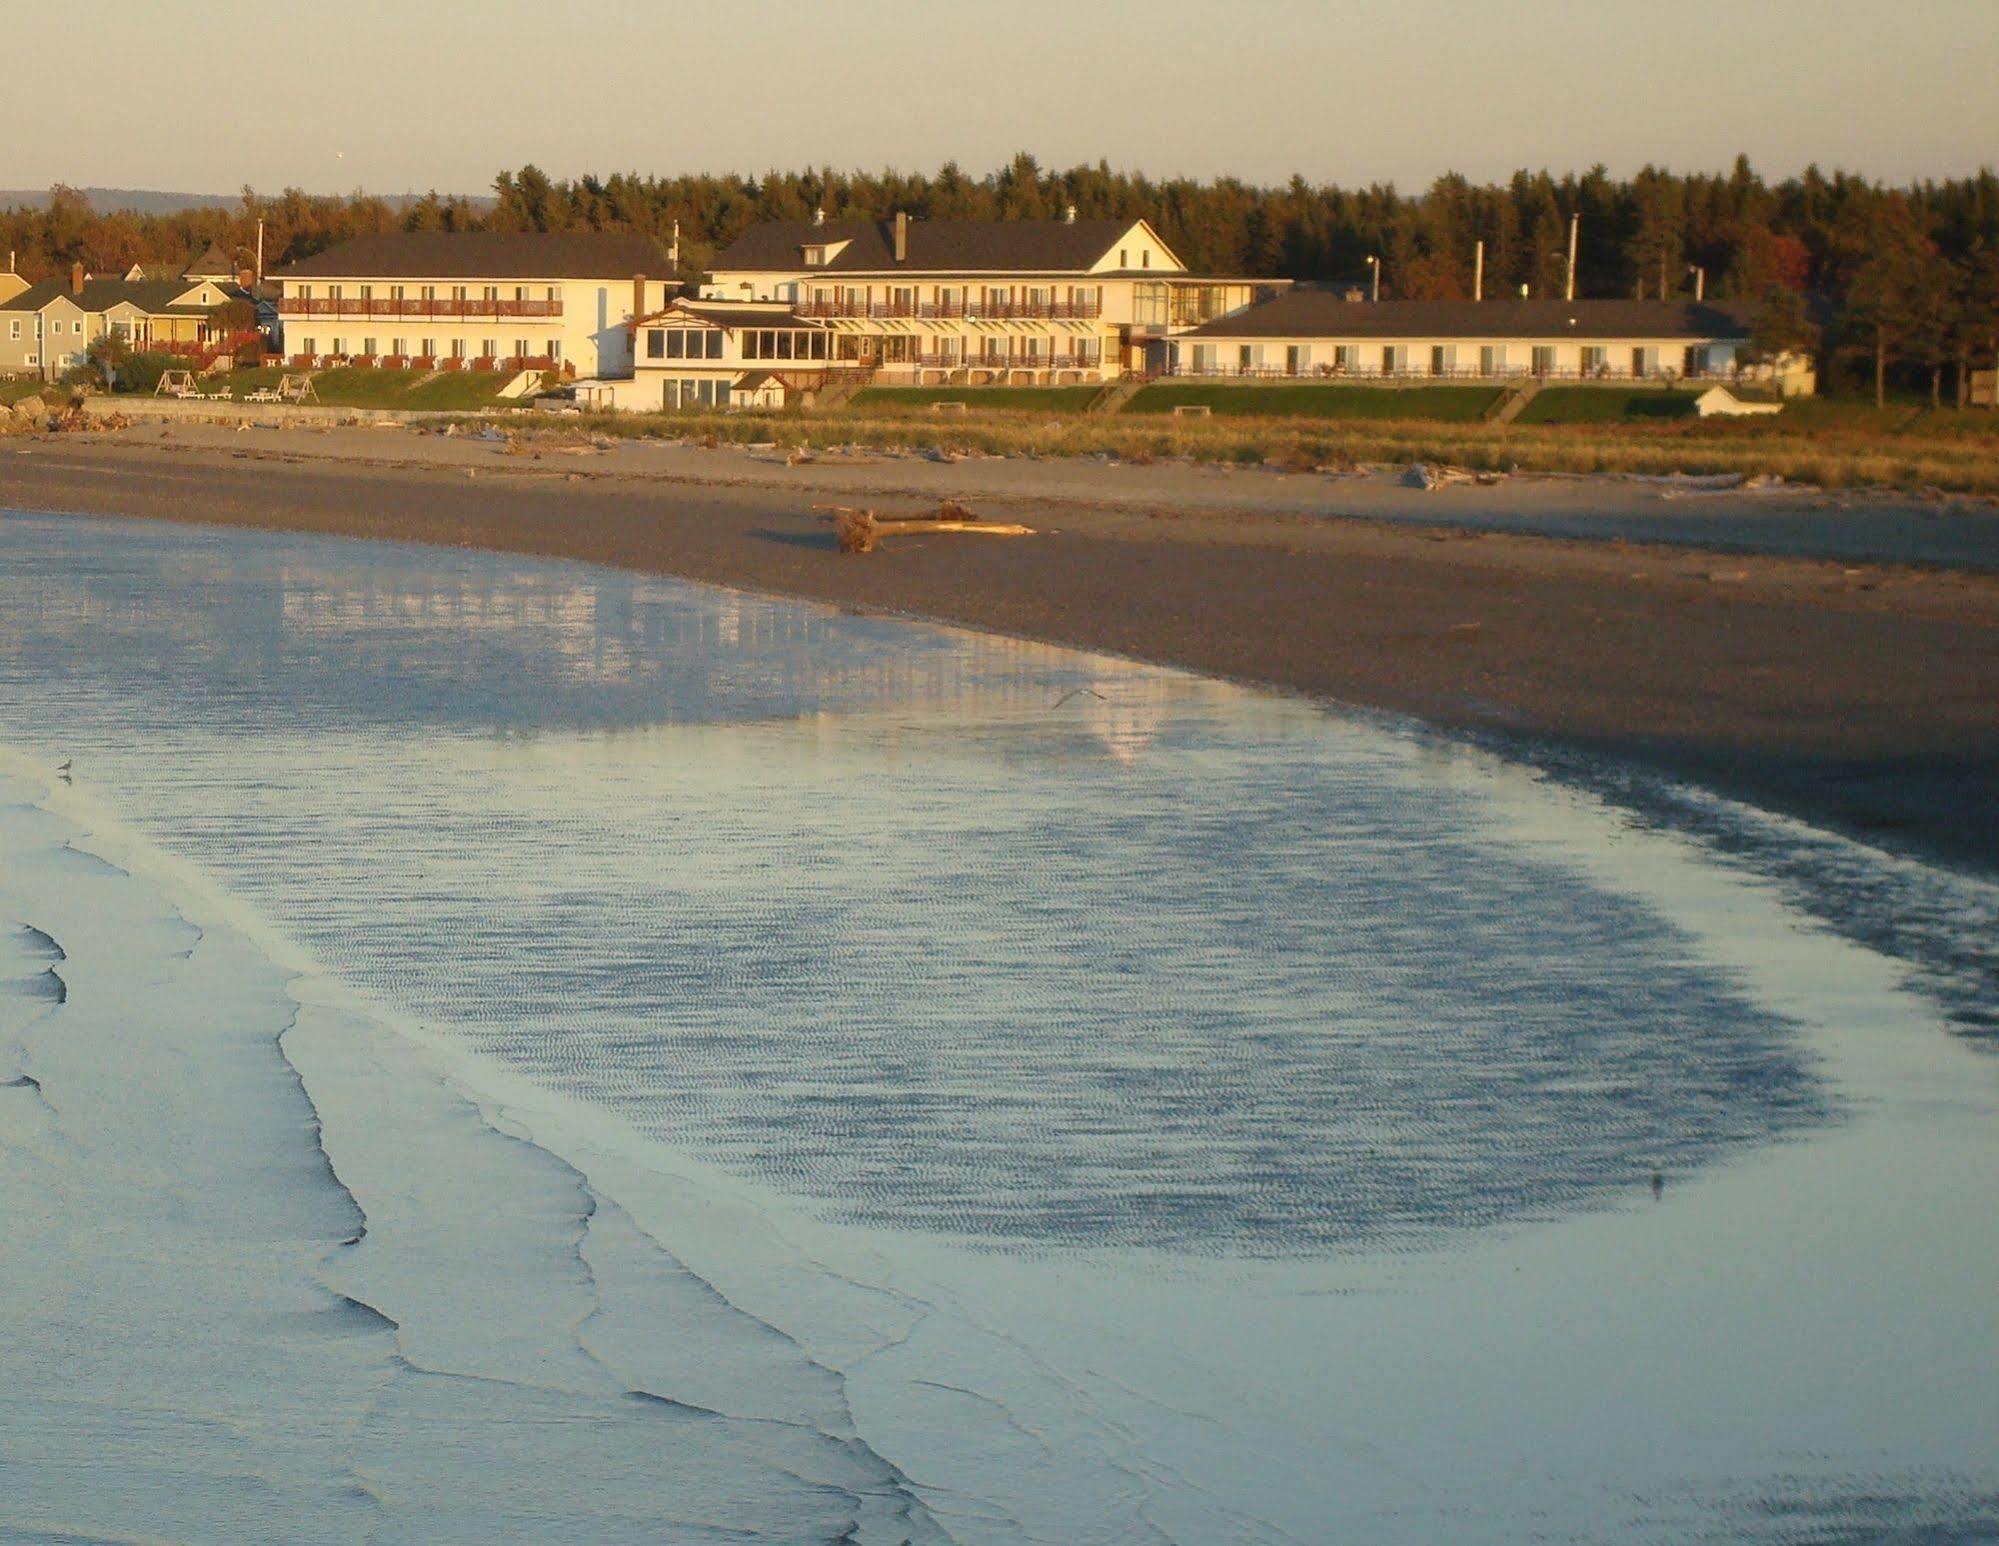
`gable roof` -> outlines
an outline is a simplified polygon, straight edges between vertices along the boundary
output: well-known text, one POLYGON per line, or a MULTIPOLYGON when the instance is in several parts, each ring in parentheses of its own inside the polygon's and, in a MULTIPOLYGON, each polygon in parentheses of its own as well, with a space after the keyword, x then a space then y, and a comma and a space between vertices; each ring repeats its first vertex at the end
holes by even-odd
POLYGON ((1752 330, 1747 314, 1728 306, 1688 301, 1498 299, 1487 301, 1350 301, 1334 291, 1298 289, 1191 330, 1186 338, 1376 338, 1447 339, 1470 338, 1711 339, 1748 337, 1752 330))
POLYGON ((662 276, 670 272, 665 256, 650 239, 634 233, 584 232, 399 232, 359 237, 274 271, 274 279, 344 278, 593 279, 631 279, 637 275, 662 276))
POLYGON ((714 260, 712 271, 796 271, 804 268, 804 247, 847 245, 813 272, 842 273, 914 272, 935 273, 1061 273, 1090 271, 1140 220, 1030 221, 910 220, 906 262, 895 262, 893 221, 768 222, 751 227, 714 260))
POLYGON ((179 278, 233 278, 237 272, 235 265, 216 243, 211 242, 205 251, 178 270, 179 278))
MULTIPOLYGON (((132 281, 120 278, 86 278, 81 294, 74 293, 68 279, 45 280, 0 305, 2 311, 39 311, 57 300, 69 300, 85 313, 102 313, 126 302, 148 315, 170 314, 205 315, 213 308, 196 303, 180 304, 182 298, 199 288, 201 282, 148 280, 132 281)), ((225 301, 241 294, 232 285, 214 284, 225 301)))

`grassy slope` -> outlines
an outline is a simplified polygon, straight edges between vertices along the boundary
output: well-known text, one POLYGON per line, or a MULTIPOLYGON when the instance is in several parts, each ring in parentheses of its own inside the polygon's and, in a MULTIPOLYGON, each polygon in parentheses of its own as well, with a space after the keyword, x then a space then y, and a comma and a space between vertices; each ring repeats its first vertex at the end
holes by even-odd
POLYGON ((46 392, 52 396, 59 390, 53 387, 45 388, 43 383, 32 378, 12 380, 0 380, 0 405, 10 405, 27 397, 46 392))
MULTIPOLYGON (((501 406, 497 393, 511 377, 504 373, 460 372, 443 374, 428 382, 416 372, 368 369, 336 369, 316 373, 313 379, 319 402, 328 406, 436 411, 477 411, 501 406)), ((275 387, 284 375, 297 374, 282 367, 241 370, 202 383, 211 395, 228 388, 238 401, 260 388, 275 387)))
POLYGON ((1007 409, 1053 412, 1078 412, 1086 408, 1103 390, 1100 384, 1049 388, 977 387, 906 388, 902 387, 870 387, 857 392, 852 400, 856 407, 928 406, 940 402, 966 402, 968 410, 1007 409))
POLYGON ((1175 382, 1149 384, 1125 404, 1125 413, 1170 413, 1175 406, 1206 406, 1215 416, 1403 420, 1465 422, 1476 421, 1500 396, 1500 389, 1488 386, 1391 388, 1320 384, 1226 385, 1175 382))
POLYGON ((1697 393, 1650 388, 1626 389, 1586 386, 1561 387, 1546 387, 1528 404, 1515 422, 1522 424, 1608 424, 1653 419, 1687 418, 1694 416, 1697 393))

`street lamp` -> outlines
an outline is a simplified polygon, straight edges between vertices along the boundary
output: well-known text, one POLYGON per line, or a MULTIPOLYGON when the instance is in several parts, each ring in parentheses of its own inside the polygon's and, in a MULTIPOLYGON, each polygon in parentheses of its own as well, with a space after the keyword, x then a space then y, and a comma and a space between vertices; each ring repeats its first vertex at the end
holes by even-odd
POLYGON ((1371 270, 1371 301, 1378 303, 1380 285, 1381 261, 1378 255, 1370 255, 1365 259, 1371 270))

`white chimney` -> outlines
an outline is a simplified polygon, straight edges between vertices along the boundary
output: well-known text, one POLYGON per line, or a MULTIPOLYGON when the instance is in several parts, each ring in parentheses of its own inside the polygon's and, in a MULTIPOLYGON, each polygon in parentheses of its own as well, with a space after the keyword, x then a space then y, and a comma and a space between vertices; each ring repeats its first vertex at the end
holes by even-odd
POLYGON ((1076 221, 1077 217, 1077 208, 1073 203, 1066 206, 1064 217, 1065 223, 1073 225, 1076 221))
POLYGON ((898 211, 894 219, 894 262, 901 264, 907 261, 909 218, 906 212, 898 211))
POLYGON ((826 216, 823 206, 815 208, 812 224, 816 227, 820 227, 824 225, 826 216))

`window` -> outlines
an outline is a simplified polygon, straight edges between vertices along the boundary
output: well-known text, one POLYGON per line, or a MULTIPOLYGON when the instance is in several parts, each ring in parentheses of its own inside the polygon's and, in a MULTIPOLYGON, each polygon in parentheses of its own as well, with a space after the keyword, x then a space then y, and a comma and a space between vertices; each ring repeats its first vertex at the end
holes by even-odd
POLYGON ((1288 345, 1286 351, 1286 370, 1288 375, 1297 376, 1309 373, 1311 365, 1312 351, 1310 345, 1288 345))
POLYGON ((1684 374, 1691 377, 1703 376, 1708 372, 1710 364, 1709 350, 1706 346, 1693 345, 1685 347, 1684 356, 1684 374))
POLYGON ((494 339, 486 339, 481 342, 481 355, 487 359, 498 359, 498 341, 494 339))
POLYGON ((393 301, 400 302, 404 300, 406 292, 405 286, 399 284, 390 286, 390 297, 393 301))
POLYGON ((1505 366, 1505 349, 1500 346, 1485 345, 1480 347, 1479 362, 1479 371, 1481 376, 1490 377, 1502 374, 1505 366))
POLYGON ((674 329, 665 333, 667 358, 680 359, 685 357, 686 349, 686 334, 684 330, 674 329))
POLYGON ((826 259, 826 249, 822 246, 806 246, 804 250, 804 260, 805 266, 812 267, 824 266, 826 259))
POLYGON ((373 286, 369 284, 363 284, 359 286, 359 298, 363 301, 367 301, 373 299, 373 286))
POLYGON ((524 339, 515 339, 514 343, 513 358, 522 359, 532 357, 531 341, 524 339))
POLYGON ((435 359, 438 354, 437 344, 435 338, 426 338, 421 341, 421 357, 427 359, 435 359))
POLYGON ((494 285, 483 286, 482 299, 488 303, 497 303, 499 298, 498 287, 494 285))
POLYGON ((1119 253, 1118 267, 1121 270, 1129 268, 1128 253, 1128 249, 1120 248, 1119 253))
POLYGON ((1434 376, 1448 376, 1455 370, 1455 348, 1447 345, 1432 345, 1430 352, 1430 373, 1434 376))
POLYGON ((408 358, 407 340, 402 338, 395 338, 391 340, 390 349, 391 356, 399 358, 408 358))
POLYGON ((1631 371, 1634 377, 1644 378, 1656 373, 1656 351, 1641 347, 1635 347, 1632 351, 1631 371))
POLYGON ((311 285, 301 285, 296 293, 299 300, 306 301, 310 301, 312 297, 313 291, 311 285))
POLYGON ((646 355, 647 359, 661 359, 665 357, 666 336, 664 330, 652 329, 647 331, 646 355))
POLYGON ((710 330, 705 337, 705 356, 710 359, 719 359, 723 357, 725 342, 724 334, 719 330, 710 330))
POLYGON ((464 338, 454 338, 451 343, 451 358, 463 360, 467 353, 467 344, 464 338))
POLYGON ((303 354, 310 356, 317 356, 318 350, 316 339, 308 337, 301 340, 303 354))
POLYGON ((1162 283, 1140 283, 1133 286, 1133 322, 1140 325, 1162 326, 1168 323, 1168 286, 1162 283))
POLYGON ((1215 373, 1217 362, 1217 346, 1210 344, 1195 344, 1193 348, 1193 369, 1196 375, 1206 375, 1215 373))
POLYGON ((559 301, 559 291, 557 286, 547 286, 545 292, 545 300, 552 305, 559 301))
POLYGON ((1150 260, 1151 254, 1149 248, 1141 252, 1141 267, 1147 269, 1150 267, 1150 260))
POLYGON ((1552 374, 1556 367, 1556 352, 1554 346, 1534 346, 1532 350, 1532 371, 1537 376, 1546 376, 1552 374))
POLYGON ((1407 367, 1407 347, 1399 345, 1389 345, 1382 348, 1381 372, 1385 375, 1394 375, 1402 373, 1407 367))
POLYGON ((336 336, 332 341, 332 353, 336 356, 344 356, 347 352, 344 339, 336 336))
POLYGON ((553 339, 548 343, 547 355, 552 364, 559 366, 562 360, 562 345, 560 339, 553 339))
POLYGON ((468 288, 462 285, 452 286, 452 299, 457 302, 465 302, 468 298, 468 288))
POLYGON ((435 285, 423 285, 420 292, 421 298, 424 302, 435 302, 435 285))
POLYGON ((365 337, 362 342, 362 355, 373 357, 377 354, 377 340, 372 337, 365 337))
POLYGON ((522 285, 515 287, 513 299, 518 303, 525 303, 530 299, 528 286, 522 285))
POLYGON ((1343 374, 1354 374, 1360 371, 1360 346, 1351 344, 1342 344, 1335 347, 1335 370, 1343 374))
POLYGON ((337 302, 343 298, 344 291, 344 287, 337 284, 329 285, 328 292, 329 299, 337 302))
POLYGON ((1077 315, 1084 317, 1092 317, 1098 314, 1100 307, 1100 290, 1095 287, 1077 287, 1073 293, 1073 302, 1077 315))
POLYGON ((17 341, 22 337, 22 327, 20 318, 10 319, 9 328, 9 339, 17 341))
POLYGON ((789 331, 779 331, 776 335, 776 357, 781 360, 793 358, 794 334, 789 331))
POLYGON ((1239 371, 1246 373, 1253 369, 1256 363, 1257 350, 1252 345, 1241 345, 1238 349, 1238 358, 1237 363, 1239 371))
POLYGON ((1594 375, 1604 372, 1607 368, 1607 349, 1601 346, 1584 346, 1581 351, 1581 362, 1582 370, 1585 375, 1594 375))

